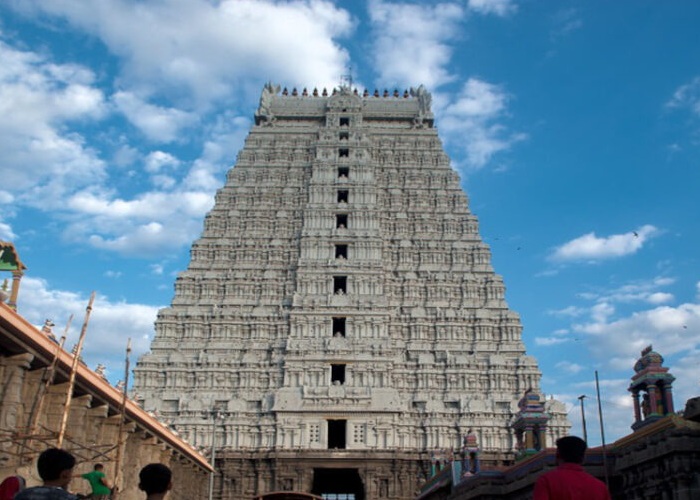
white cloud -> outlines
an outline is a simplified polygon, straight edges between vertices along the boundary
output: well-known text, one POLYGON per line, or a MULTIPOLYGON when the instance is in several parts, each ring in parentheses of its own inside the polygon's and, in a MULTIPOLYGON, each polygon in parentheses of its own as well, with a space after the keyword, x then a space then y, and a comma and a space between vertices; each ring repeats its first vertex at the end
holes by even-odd
POLYGON ((68 124, 98 119, 105 115, 106 107, 102 92, 93 86, 94 76, 91 71, 78 65, 53 63, 37 53, 15 49, 0 40, 0 59, 2 63, 0 70, 0 149, 3 153, 0 163, 0 175, 4 189, 16 191, 18 197, 28 203, 40 204, 44 207, 54 206, 69 187, 84 185, 104 177, 104 165, 95 152, 85 145, 85 139, 79 134, 64 130, 68 124))
POLYGON ((400 85, 406 87, 423 85, 432 90, 456 78, 448 69, 453 50, 449 43, 460 35, 459 22, 464 18, 464 11, 459 5, 450 3, 426 4, 391 3, 378 0, 371 0, 368 8, 375 40, 372 44, 371 51, 375 69, 379 75, 377 85, 386 86, 400 85))
POLYGON ((667 107, 688 109, 693 113, 700 116, 700 77, 696 77, 688 83, 681 86, 675 91, 671 99, 666 103, 667 107))
POLYGON ((517 6, 513 0, 468 0, 468 8, 473 11, 482 14, 494 14, 498 16, 504 16, 517 12, 517 6))
POLYGON ((163 168, 175 169, 182 163, 175 157, 167 152, 159 151, 153 151, 146 156, 145 163, 145 168, 147 172, 154 173, 159 173, 163 168))
POLYGON ((561 316, 576 317, 581 315, 585 313, 587 309, 583 308, 574 306, 569 306, 563 309, 555 310, 550 310, 546 312, 550 315, 557 316, 561 316))
POLYGON ((645 300, 651 304, 655 304, 656 305, 665 303, 670 302, 674 300, 673 294, 662 292, 656 292, 648 295, 645 300))
POLYGON ((615 356, 621 357, 636 356, 646 345, 653 344, 656 350, 666 355, 675 354, 700 345, 700 304, 686 303, 675 307, 665 306, 634 312, 629 316, 611 321, 610 314, 600 313, 592 317, 590 322, 573 325, 574 331, 595 336, 595 341, 591 345, 603 360, 615 356))
POLYGON ((651 225, 645 225, 635 230, 621 234, 612 235, 607 237, 598 237, 592 232, 565 243, 554 250, 550 258, 556 261, 571 261, 586 260, 593 261, 620 257, 633 254, 640 250, 646 241, 659 234, 659 230, 651 225))
MULTIPOLYGON (((598 302, 617 303, 624 303, 629 304, 637 302, 644 302, 656 305, 673 301, 675 298, 673 294, 659 291, 660 288, 668 286, 674 283, 676 279, 668 277, 658 276, 649 280, 636 280, 613 289, 597 292, 587 292, 578 294, 579 298, 598 302)), ((586 308, 579 308, 572 306, 559 312, 577 311, 579 316, 586 311, 586 308)))
POLYGON ((13 240, 17 238, 17 235, 13 231, 11 225, 0 220, 0 240, 13 240))
POLYGON ((294 0, 283 2, 268 0, 224 0, 213 2, 202 0, 164 0, 157 2, 136 3, 124 0, 104 0, 95 4, 58 0, 50 2, 29 0, 13 5, 28 15, 34 15, 37 11, 65 19, 75 26, 98 37, 123 63, 122 87, 143 97, 159 92, 175 94, 184 92, 201 105, 245 90, 254 81, 255 92, 259 92, 260 83, 272 77, 302 85, 332 87, 345 71, 349 57, 336 40, 350 34, 354 26, 348 12, 322 0, 294 0))
POLYGON ((570 374, 577 374, 585 368, 579 364, 566 361, 561 361, 555 364, 555 368, 560 371, 570 374))
POLYGON ((568 342, 572 339, 561 337, 535 337, 535 344, 539 346, 550 346, 557 345, 568 342))
POLYGON ((130 122, 144 133, 150 140, 168 143, 177 140, 183 128, 193 125, 196 121, 195 115, 181 110, 152 105, 147 103, 133 93, 127 92, 117 92, 113 97, 116 106, 127 118, 130 122))
MULTIPOLYGON (((97 295, 88 326, 82 357, 93 370, 99 362, 107 365, 110 378, 119 379, 123 373, 123 363, 127 339, 132 338, 132 363, 142 354, 149 349, 149 338, 154 330, 153 325, 159 308, 153 306, 112 301, 107 297, 97 295)), ((70 314, 74 316, 65 346, 69 351, 77 341, 88 303, 89 297, 70 291, 53 289, 46 280, 25 276, 22 281, 18 303, 18 312, 32 323, 40 327, 48 317, 55 323, 54 333, 58 338, 62 334, 70 314)))
POLYGON ((470 78, 465 83, 454 101, 446 102, 437 112, 439 116, 439 125, 448 143, 454 143, 453 147, 462 149, 466 156, 466 166, 472 168, 480 168, 486 165, 495 154, 509 149, 516 143, 526 138, 525 134, 509 132, 503 124, 498 122, 506 116, 506 106, 510 97, 501 87, 475 78, 470 78))

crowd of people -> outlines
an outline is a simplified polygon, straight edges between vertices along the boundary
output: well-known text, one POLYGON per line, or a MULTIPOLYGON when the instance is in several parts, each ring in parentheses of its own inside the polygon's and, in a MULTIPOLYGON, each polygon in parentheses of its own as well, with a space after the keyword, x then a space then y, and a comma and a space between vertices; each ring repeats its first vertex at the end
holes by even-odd
MULTIPOLYGON (((533 500, 610 500, 610 495, 605 483, 588 474, 582 467, 587 446, 585 441, 575 436, 566 436, 557 441, 557 468, 540 476, 535 483, 533 500)), ((67 451, 56 448, 51 448, 44 451, 38 459, 37 468, 43 482, 41 486, 25 488, 23 479, 18 476, 7 477, 0 485, 0 500, 76 500, 82 497, 69 493, 68 487, 73 477, 73 469, 76 463, 75 457, 67 451)), ((159 463, 152 463, 142 468, 139 475, 139 489, 145 493, 147 500, 163 500, 172 487, 172 471, 166 466, 159 463)), ((92 500, 110 500, 113 491, 104 473, 102 464, 95 464, 94 470, 80 476, 90 482, 92 493, 88 498, 92 500)))
MULTIPOLYGON (((0 500, 77 500, 81 498, 88 498, 92 500, 109 500, 113 494, 113 490, 106 478, 102 464, 95 464, 94 470, 81 476, 89 482, 92 492, 90 496, 77 495, 70 493, 68 488, 73 476, 76 459, 72 454, 64 450, 56 448, 49 448, 40 455, 37 464, 37 469, 43 485, 26 488, 24 479, 19 476, 12 476, 5 479, 0 485, 0 500)), ((166 465, 158 463, 152 463, 142 468, 139 475, 139 489, 144 492, 147 500, 163 500, 172 487, 172 472, 166 465)))

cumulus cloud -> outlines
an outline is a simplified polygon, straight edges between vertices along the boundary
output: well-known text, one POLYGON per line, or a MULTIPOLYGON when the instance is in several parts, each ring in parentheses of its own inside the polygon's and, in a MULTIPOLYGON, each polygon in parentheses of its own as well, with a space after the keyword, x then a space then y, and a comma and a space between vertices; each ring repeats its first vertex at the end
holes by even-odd
POLYGON ((468 8, 473 11, 482 14, 493 14, 499 16, 505 16, 517 12, 517 6, 513 0, 468 0, 468 8))
POLYGON ((171 192, 146 192, 131 200, 112 198, 102 193, 80 192, 70 198, 67 205, 82 216, 79 222, 68 226, 67 233, 68 238, 84 240, 97 248, 123 254, 154 255, 190 243, 202 230, 201 218, 213 205, 213 193, 179 190, 171 192))
POLYGON ((96 120, 105 115, 106 107, 103 93, 94 86, 94 75, 89 69, 73 64, 55 64, 35 52, 20 50, 0 41, 0 58, 3 62, 0 68, 0 149, 3 153, 0 163, 0 177, 5 190, 11 190, 29 202, 41 199, 41 204, 46 206, 58 201, 69 186, 84 185, 104 177, 104 165, 96 153, 85 144, 85 139, 78 133, 65 131, 68 124, 96 120))
POLYGON ((147 137, 151 140, 167 143, 177 140, 183 128, 193 125, 196 121, 196 115, 178 109, 152 105, 130 92, 117 92, 113 97, 116 106, 127 118, 137 128, 147 137))
POLYGON ((153 173, 157 173, 166 168, 173 169, 178 167, 181 163, 179 159, 169 153, 161 151, 153 151, 146 156, 145 163, 145 168, 147 172, 153 173))
MULTIPOLYGON (((159 307, 110 300, 108 297, 97 295, 90 318, 82 355, 87 365, 94 369, 98 363, 106 364, 108 370, 107 374, 113 382, 122 376, 124 355, 128 337, 132 340, 132 362, 149 349, 150 339, 154 330, 153 326, 159 307)), ((41 327, 47 317, 55 322, 54 332, 58 338, 63 332, 70 315, 74 316, 65 345, 68 350, 77 342, 89 297, 75 292, 56 289, 43 279, 27 276, 23 278, 18 305, 18 312, 37 327, 41 327)))
POLYGON ((507 116, 507 104, 510 97, 500 86, 475 78, 471 78, 466 81, 458 95, 451 101, 445 103, 437 111, 439 115, 439 125, 448 143, 452 143, 455 148, 461 148, 466 157, 466 167, 476 169, 484 167, 495 154, 509 149, 516 143, 526 138, 526 134, 511 132, 500 121, 507 116))
POLYGON ((123 72, 121 81, 124 88, 143 97, 155 92, 175 94, 185 92, 195 103, 204 104, 245 90, 255 81, 255 92, 259 92, 259 83, 273 77, 292 83, 333 87, 345 70, 350 56, 336 41, 351 33, 355 26, 350 14, 327 0, 295 0, 284 2, 269 0, 224 0, 216 2, 201 0, 164 0, 157 2, 136 3, 125 0, 106 0, 94 3, 29 0, 15 3, 15 7, 30 16, 39 12, 62 19, 100 39, 122 62, 123 72))
POLYGON ((424 4, 391 3, 378 0, 372 0, 369 4, 369 12, 374 38, 371 50, 375 70, 379 73, 377 85, 390 85, 417 86, 422 83, 432 90, 456 78, 449 70, 449 63, 454 49, 449 43, 460 35, 459 22, 464 18, 464 9, 458 5, 450 3, 424 4))
POLYGON ((700 346, 700 304, 685 303, 676 307, 660 306, 652 309, 637 311, 628 316, 614 319, 608 314, 599 313, 592 316, 590 321, 573 325, 573 330, 579 333, 594 336, 596 340, 591 345, 602 359, 615 356, 632 358, 647 345, 652 344, 660 352, 670 355, 700 346))
POLYGON ((635 230, 625 233, 602 237, 596 236, 594 232, 588 233, 572 240, 556 248, 549 258, 555 261, 579 261, 583 260, 592 261, 617 258, 633 254, 640 250, 647 241, 659 234, 659 230, 651 225, 645 225, 635 230))

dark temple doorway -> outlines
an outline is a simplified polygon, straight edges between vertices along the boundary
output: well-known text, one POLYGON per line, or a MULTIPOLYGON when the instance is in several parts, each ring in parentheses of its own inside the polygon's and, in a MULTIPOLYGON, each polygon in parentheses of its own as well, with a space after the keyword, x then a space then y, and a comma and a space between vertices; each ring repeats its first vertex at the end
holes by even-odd
POLYGON ((364 488, 359 474, 358 469, 334 469, 316 468, 314 471, 313 486, 312 493, 319 495, 328 500, 365 500, 364 488))

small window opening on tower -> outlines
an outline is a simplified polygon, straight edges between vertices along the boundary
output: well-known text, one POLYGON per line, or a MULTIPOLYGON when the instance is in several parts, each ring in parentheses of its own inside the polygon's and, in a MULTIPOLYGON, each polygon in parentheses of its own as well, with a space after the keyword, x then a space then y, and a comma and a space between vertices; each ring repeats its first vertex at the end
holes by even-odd
POLYGON ((347 420, 328 420, 328 449, 346 449, 346 434, 347 420))
POLYGON ((350 168, 348 167, 338 167, 338 178, 348 178, 349 176, 350 168))
POLYGON ((345 131, 341 131, 340 133, 339 131, 339 138, 341 141, 345 141, 349 140, 349 132, 345 131))
POLYGON ((334 294, 343 295, 347 293, 347 276, 334 276, 333 278, 334 294))
POLYGON ((344 229, 348 227, 348 214, 336 214, 336 228, 339 229, 344 229))
POLYGON ((341 117, 339 121, 340 126, 343 127, 348 127, 350 123, 350 121, 349 117, 341 117))
POLYGON ((331 364, 331 383, 334 385, 341 385, 345 383, 345 374, 346 364, 331 364))
POLYGON ((337 193, 337 202, 340 203, 348 203, 349 197, 349 191, 347 190, 338 190, 337 193))
POLYGON ((348 257, 348 245, 346 244, 336 244, 335 247, 335 258, 338 259, 347 259, 348 257))
POLYGON ((332 331, 334 337, 346 337, 346 317, 332 317, 332 331))
POLYGON ((349 156, 349 149, 347 148, 340 148, 339 151, 339 158, 348 158, 349 156))

